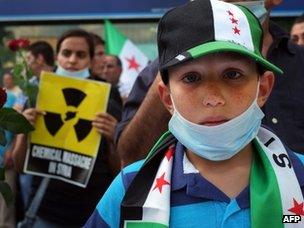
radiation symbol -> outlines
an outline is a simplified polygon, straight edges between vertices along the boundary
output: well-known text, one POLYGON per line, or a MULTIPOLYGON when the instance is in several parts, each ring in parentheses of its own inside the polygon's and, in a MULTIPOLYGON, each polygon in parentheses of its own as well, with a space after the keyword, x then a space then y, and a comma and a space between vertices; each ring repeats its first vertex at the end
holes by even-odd
POLYGON ((77 117, 77 109, 80 105, 83 100, 85 99, 86 95, 85 93, 77 89, 73 88, 64 88, 66 89, 62 89, 62 90, 67 108, 72 106, 72 107, 76 108, 76 111, 67 111, 64 118, 62 118, 62 114, 54 112, 46 111, 46 115, 43 116, 45 125, 49 133, 53 136, 55 136, 60 130, 64 125, 68 121, 75 118, 79 118, 78 119, 76 123, 73 127, 78 141, 80 142, 86 138, 92 129, 91 121, 89 120, 84 119, 80 117, 77 117))

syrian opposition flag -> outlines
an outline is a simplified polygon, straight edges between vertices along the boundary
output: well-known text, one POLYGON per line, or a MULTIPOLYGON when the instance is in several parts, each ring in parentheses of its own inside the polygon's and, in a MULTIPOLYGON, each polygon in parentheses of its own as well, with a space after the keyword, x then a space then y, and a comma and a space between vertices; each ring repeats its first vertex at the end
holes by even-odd
POLYGON ((106 50, 107 54, 111 54, 119 56, 122 62, 123 70, 120 78, 119 87, 120 94, 124 97, 128 95, 134 83, 136 78, 141 71, 147 64, 149 60, 132 42, 119 31, 107 20, 105 22, 105 30, 106 50))
POLYGON ((165 154, 165 158, 162 160, 160 165, 157 171, 155 178, 145 199, 142 206, 142 212, 136 215, 137 218, 133 220, 125 221, 123 225, 124 228, 169 228, 170 206, 171 178, 171 174, 173 161, 173 157, 175 149, 175 147, 171 145, 165 154))
POLYGON ((120 223, 123 228, 169 228, 170 210, 171 177, 173 158, 175 151, 175 146, 176 140, 170 132, 166 132, 157 142, 153 147, 146 159, 145 163, 133 180, 127 191, 121 204, 121 219, 120 223), (158 162, 155 163, 156 159, 158 162))

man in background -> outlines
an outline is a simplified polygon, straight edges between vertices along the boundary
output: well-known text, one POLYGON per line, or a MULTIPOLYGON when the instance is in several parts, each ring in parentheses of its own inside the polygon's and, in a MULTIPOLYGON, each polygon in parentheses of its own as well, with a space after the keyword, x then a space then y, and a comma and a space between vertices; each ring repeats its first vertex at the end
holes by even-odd
MULTIPOLYGON (((27 48, 26 59, 28 65, 32 72, 33 72, 34 76, 29 80, 32 85, 38 86, 39 84, 40 75, 42 71, 54 71, 54 61, 55 63, 54 51, 51 45, 45 41, 38 41, 33 43, 27 48)), ((23 207, 26 209, 28 206, 32 189, 32 175, 26 174, 20 174, 19 177, 20 188, 21 192, 21 196, 23 203, 23 207)), ((14 106, 15 110, 22 111, 26 108, 26 103, 28 98, 25 94, 21 94, 21 95, 17 97, 16 103, 14 106)))
MULTIPOLYGON (((105 59, 107 59, 106 55, 105 54, 105 42, 101 37, 94 33, 90 33, 91 36, 94 43, 94 47, 95 49, 93 58, 91 62, 91 69, 90 67, 91 73, 89 79, 91 79, 104 82, 105 81, 111 83, 114 88, 114 85, 109 81, 107 79, 104 75, 105 67, 105 59)), ((111 90, 111 96, 116 102, 111 106, 116 109, 117 109, 117 111, 121 112, 122 101, 118 88, 115 88, 111 90)), ((106 74, 108 71, 110 70, 106 70, 106 74)))
POLYGON ((299 45, 304 46, 304 13, 303 15, 297 18, 294 23, 291 29, 291 34, 290 32, 291 38, 291 40, 295 43, 299 45))
POLYGON ((103 79, 102 74, 103 74, 104 64, 104 60, 105 50, 105 41, 99 36, 93 33, 90 33, 91 36, 94 43, 94 47, 95 49, 94 54, 91 65, 91 72, 95 80, 96 79, 103 79))
POLYGON ((108 82, 112 84, 112 86, 118 86, 119 81, 121 73, 122 73, 122 63, 119 57, 115 55, 105 55, 103 59, 104 61, 104 65, 102 77, 108 82))
POLYGON ((27 62, 34 75, 32 79, 31 80, 32 82, 38 85, 39 80, 41 72, 44 71, 53 71, 54 67, 54 53, 53 49, 50 44, 44 41, 38 41, 34 43, 33 43, 28 47, 28 51, 26 57, 27 62))
MULTIPOLYGON (((42 71, 53 71, 54 67, 54 53, 53 49, 50 44, 44 41, 39 41, 32 43, 27 49, 26 60, 29 67, 34 75, 29 81, 34 85, 38 86, 39 82, 40 75, 42 71)), ((25 105, 28 99, 27 95, 21 94, 23 95, 18 96, 15 106, 16 110, 21 111, 25 108, 25 105)))

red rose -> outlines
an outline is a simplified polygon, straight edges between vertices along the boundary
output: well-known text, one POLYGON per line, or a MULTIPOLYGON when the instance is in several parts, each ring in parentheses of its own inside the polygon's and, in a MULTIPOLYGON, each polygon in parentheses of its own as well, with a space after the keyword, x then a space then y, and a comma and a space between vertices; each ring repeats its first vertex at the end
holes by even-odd
POLYGON ((7 99, 7 95, 5 90, 1 88, 0 89, 0 108, 4 105, 7 99))
POLYGON ((14 39, 15 40, 11 40, 8 42, 8 46, 11 51, 17 51, 19 48, 19 44, 18 40, 14 39))
POLYGON ((14 40, 10 40, 8 44, 9 49, 13 51, 18 51, 20 49, 24 49, 28 47, 30 43, 30 41, 26 39, 12 39, 14 40))
POLYGON ((30 41, 26 39, 19 39, 19 48, 23 48, 22 49, 26 48, 30 45, 30 41))

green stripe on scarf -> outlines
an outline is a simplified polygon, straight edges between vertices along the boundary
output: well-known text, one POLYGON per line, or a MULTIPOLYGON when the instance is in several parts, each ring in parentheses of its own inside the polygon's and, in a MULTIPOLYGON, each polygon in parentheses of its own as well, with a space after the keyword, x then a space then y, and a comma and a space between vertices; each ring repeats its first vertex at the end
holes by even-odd
POLYGON ((171 135, 171 132, 170 131, 166 131, 166 133, 165 131, 154 145, 150 151, 149 152, 145 160, 145 163, 150 160, 151 156, 158 150, 161 145, 162 147, 163 142, 171 135))
POLYGON ((281 198, 278 183, 273 169, 271 164, 266 155, 261 147, 258 143, 256 139, 254 139, 253 142, 257 152, 253 157, 253 162, 251 170, 250 181, 251 220, 251 227, 256 228, 272 227, 275 228, 283 228, 285 224, 282 224, 282 211, 281 198))

